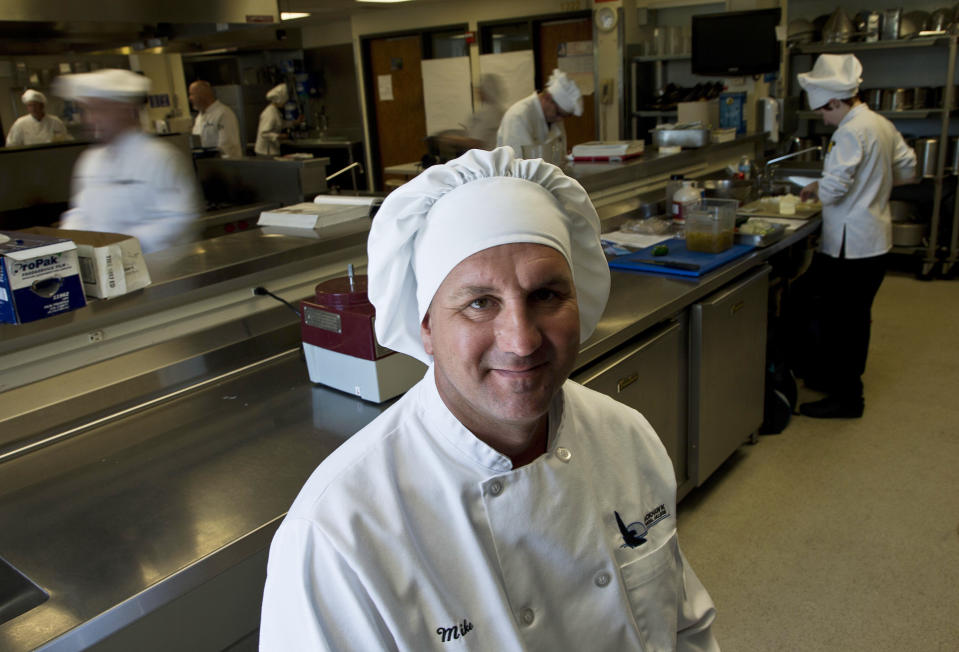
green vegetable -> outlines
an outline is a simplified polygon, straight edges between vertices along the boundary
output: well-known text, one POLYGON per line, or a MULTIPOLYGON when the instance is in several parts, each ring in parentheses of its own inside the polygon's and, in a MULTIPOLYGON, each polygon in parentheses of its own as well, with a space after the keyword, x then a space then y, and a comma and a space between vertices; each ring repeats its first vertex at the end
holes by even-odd
POLYGON ((666 256, 669 252, 668 246, 662 244, 654 247, 652 251, 652 256, 666 256))

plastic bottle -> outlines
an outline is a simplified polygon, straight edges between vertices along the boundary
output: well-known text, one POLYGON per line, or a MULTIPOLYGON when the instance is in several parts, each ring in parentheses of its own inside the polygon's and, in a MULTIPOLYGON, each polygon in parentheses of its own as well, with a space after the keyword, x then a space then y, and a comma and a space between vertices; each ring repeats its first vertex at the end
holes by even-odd
POLYGON ((671 217, 673 214, 673 197, 677 191, 681 188, 685 176, 681 174, 673 174, 666 183, 665 190, 665 210, 671 217))
POLYGON ((700 201, 701 197, 699 190, 695 186, 695 181, 683 181, 683 186, 673 195, 672 209, 674 221, 685 222, 685 216, 688 211, 697 207, 700 201))
POLYGON ((748 156, 744 155, 740 158, 739 167, 739 172, 742 176, 743 179, 748 180, 751 178, 751 173, 752 165, 751 161, 748 156))

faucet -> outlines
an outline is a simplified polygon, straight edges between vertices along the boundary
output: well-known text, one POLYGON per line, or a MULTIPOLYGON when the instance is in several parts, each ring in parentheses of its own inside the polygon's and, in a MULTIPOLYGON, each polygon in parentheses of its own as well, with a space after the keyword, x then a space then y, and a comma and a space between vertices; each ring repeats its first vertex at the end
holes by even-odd
POLYGON ((760 195, 767 194, 772 194, 772 180, 774 175, 770 173, 771 167, 778 163, 798 156, 804 154, 816 151, 819 152, 821 161, 823 148, 820 146, 815 146, 784 155, 765 161, 762 172, 759 176, 759 187, 760 195))

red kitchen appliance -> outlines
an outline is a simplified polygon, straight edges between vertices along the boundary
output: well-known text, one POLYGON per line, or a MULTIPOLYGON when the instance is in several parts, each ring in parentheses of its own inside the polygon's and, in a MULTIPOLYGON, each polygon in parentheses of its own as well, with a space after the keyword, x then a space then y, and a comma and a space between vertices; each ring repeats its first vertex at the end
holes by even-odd
POLYGON ((406 391, 422 378, 426 368, 420 361, 382 346, 377 342, 374 331, 375 311, 367 296, 367 276, 355 275, 351 264, 347 276, 328 280, 316 285, 314 299, 301 302, 301 336, 311 382, 322 384, 356 395, 365 400, 378 403, 388 400, 406 391))

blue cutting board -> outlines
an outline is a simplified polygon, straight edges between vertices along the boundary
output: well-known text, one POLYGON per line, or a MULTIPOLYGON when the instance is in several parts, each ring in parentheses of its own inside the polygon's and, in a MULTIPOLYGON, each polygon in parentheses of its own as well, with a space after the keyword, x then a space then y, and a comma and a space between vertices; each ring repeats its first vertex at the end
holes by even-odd
POLYGON ((734 259, 739 258, 755 248, 752 244, 734 244, 731 248, 719 253, 710 253, 690 251, 686 248, 685 240, 680 238, 674 238, 659 244, 668 246, 669 254, 662 256, 653 256, 652 251, 656 245, 639 250, 635 252, 612 259, 609 263, 611 268, 649 272, 690 277, 698 277, 715 269, 734 259), (698 270, 687 270, 636 262, 641 259, 645 259, 696 264, 700 266, 698 270))

